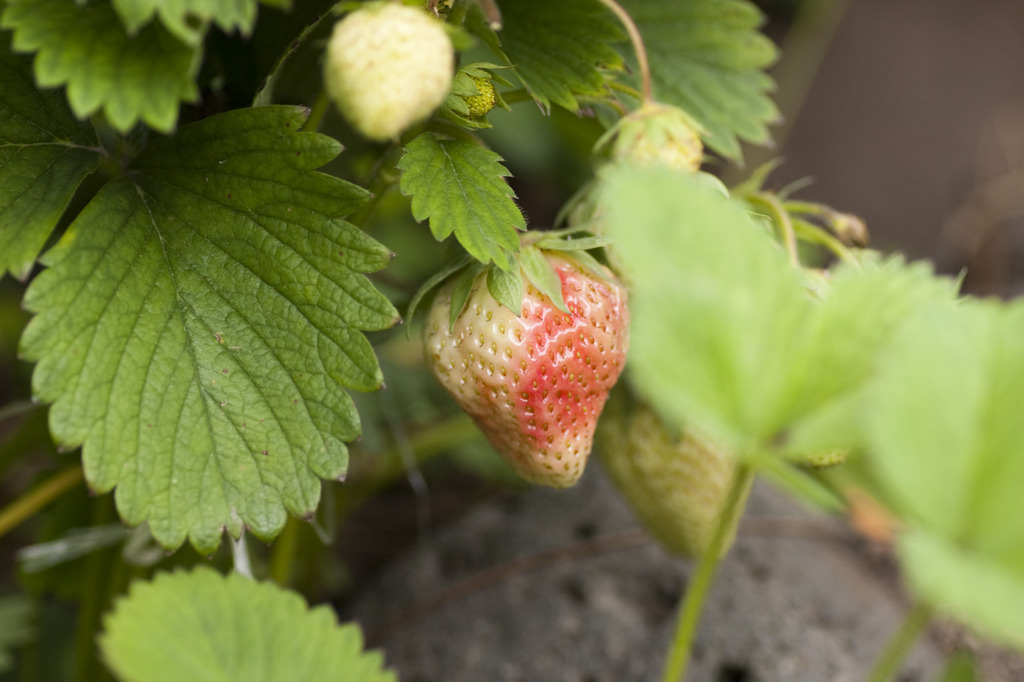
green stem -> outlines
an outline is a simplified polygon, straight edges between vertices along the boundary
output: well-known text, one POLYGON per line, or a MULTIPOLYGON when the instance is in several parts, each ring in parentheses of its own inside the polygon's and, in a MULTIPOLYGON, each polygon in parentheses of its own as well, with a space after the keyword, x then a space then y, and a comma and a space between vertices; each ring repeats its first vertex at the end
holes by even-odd
POLYGON ((624 26, 636 53, 641 83, 642 103, 653 103, 651 74, 646 50, 639 30, 629 14, 614 0, 600 0, 619 20, 624 26))
POLYGON ((284 528, 275 541, 271 555, 269 571, 271 580, 283 587, 287 587, 290 583, 293 566, 293 560, 297 552, 299 536, 299 520, 293 517, 289 517, 284 528))
POLYGON ((676 629, 663 677, 663 682, 678 682, 684 679, 697 626, 704 602, 709 593, 717 567, 723 555, 726 543, 735 526, 737 518, 742 514, 746 494, 754 475, 754 469, 746 464, 741 464, 734 475, 715 533, 700 560, 687 588, 677 622, 676 629))
POLYGON ((316 132, 319 128, 322 120, 328 109, 330 102, 326 90, 321 90, 318 95, 312 107, 309 115, 302 129, 305 131, 316 132))
POLYGON ((755 195, 750 196, 749 200, 764 207, 779 231, 781 239, 786 249, 791 263, 795 266, 799 266, 799 255, 794 227, 789 215, 785 208, 774 194, 762 192, 755 195))
POLYGON ((33 488, 13 502, 0 510, 0 537, 32 516, 53 501, 80 483, 85 478, 81 465, 74 465, 59 472, 42 483, 33 488))
POLYGON ((370 182, 366 189, 373 195, 360 209, 347 218, 347 222, 364 229, 370 218, 382 200, 384 195, 393 185, 397 183, 400 176, 396 168, 399 159, 402 153, 402 147, 393 144, 384 155, 378 160, 373 169, 370 182))
POLYGON ((890 639, 879 656, 866 682, 888 682, 898 673, 915 642, 931 621, 933 614, 931 607, 922 603, 917 603, 911 608, 900 627, 890 639))
MULTIPOLYGON (((112 596, 109 592, 111 585, 109 578, 114 563, 121 561, 114 550, 108 549, 95 551, 85 557, 78 576, 81 591, 75 637, 74 658, 75 679, 84 680, 99 680, 103 669, 97 657, 96 636, 100 626, 101 617, 112 596)), ((116 515, 108 495, 92 499, 91 527, 99 526, 113 521, 116 515)))

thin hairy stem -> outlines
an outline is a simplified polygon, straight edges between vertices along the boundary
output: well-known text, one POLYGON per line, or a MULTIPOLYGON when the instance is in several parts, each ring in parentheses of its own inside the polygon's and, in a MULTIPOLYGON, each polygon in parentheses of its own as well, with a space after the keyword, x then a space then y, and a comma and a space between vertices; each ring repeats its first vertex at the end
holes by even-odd
POLYGON ((631 16, 614 0, 600 0, 619 20, 625 28, 636 53, 641 81, 641 99, 644 104, 653 102, 651 73, 646 49, 639 31, 631 16))

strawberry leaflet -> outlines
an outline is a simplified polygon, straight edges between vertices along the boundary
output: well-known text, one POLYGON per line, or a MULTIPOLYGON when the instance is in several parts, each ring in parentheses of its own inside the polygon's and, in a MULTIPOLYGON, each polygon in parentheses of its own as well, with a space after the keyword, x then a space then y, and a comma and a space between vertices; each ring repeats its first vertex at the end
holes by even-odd
POLYGON ((400 186, 402 193, 412 197, 412 214, 417 221, 428 219, 433 236, 440 241, 452 234, 468 252, 483 263, 492 262, 506 270, 512 267, 511 254, 519 248, 517 230, 525 230, 525 219, 513 200, 514 193, 505 180, 509 173, 501 164, 501 157, 487 148, 461 140, 441 139, 430 133, 423 133, 408 144, 398 166, 402 171, 400 186))
POLYGON ((394 672, 384 669, 381 653, 364 651, 362 633, 355 623, 339 624, 333 611, 326 604, 310 608, 299 595, 268 582, 258 582, 235 573, 223 576, 202 565, 188 572, 159 573, 151 582, 137 581, 104 619, 104 631, 99 640, 105 659, 121 680, 145 680, 149 682, 178 682, 183 680, 269 682, 284 680, 341 680, 364 682, 397 682, 394 672))
POLYGON ((83 179, 96 168, 100 150, 90 125, 75 121, 65 102, 62 93, 38 90, 34 87, 30 59, 13 55, 8 49, 8 42, 5 35, 0 41, 0 277, 9 269, 16 277, 26 278, 39 253, 83 179))
POLYGON ((491 48, 512 67, 535 100, 547 111, 552 103, 573 111, 579 110, 578 96, 601 96, 606 94, 606 79, 602 69, 621 69, 622 59, 611 45, 623 38, 624 34, 613 16, 596 0, 513 0, 501 3, 504 26, 500 34, 500 49, 496 42, 490 41, 491 48))
POLYGON ((752 219, 748 211, 688 177, 665 169, 645 171, 618 167, 604 176, 607 227, 632 283, 634 329, 631 368, 639 390, 662 413, 682 424, 688 420, 742 448, 770 448, 803 420, 812 418, 859 388, 871 374, 877 353, 910 312, 926 301, 952 299, 955 286, 932 276, 926 265, 906 266, 895 260, 840 267, 821 299, 809 297, 805 281, 777 244, 752 219))
POLYGON ((897 335, 881 360, 879 375, 870 387, 866 399, 869 465, 873 483, 880 484, 884 498, 907 523, 897 542, 908 582, 921 599, 986 635, 1020 648, 1024 647, 1024 524, 1024 498, 1019 487, 1024 477, 1024 422, 1021 418, 1019 397, 1024 378, 1024 306, 1019 301, 1006 305, 964 299, 956 305, 931 306, 913 317, 897 335))
POLYGON ((90 486, 101 493, 117 486, 118 511, 129 524, 148 521, 154 535, 164 546, 175 547, 187 537, 204 553, 214 550, 225 527, 235 536, 247 525, 261 538, 272 538, 284 523, 286 510, 302 516, 318 504, 319 478, 336 478, 346 471, 348 442, 359 434, 358 416, 344 387, 373 391, 382 381, 373 351, 360 331, 387 328, 398 319, 391 305, 360 273, 381 269, 391 258, 387 250, 341 219, 365 201, 365 191, 313 170, 337 155, 337 142, 299 131, 306 113, 295 107, 265 107, 226 113, 183 128, 176 137, 153 142, 125 176, 105 186, 78 217, 60 243, 43 257, 48 268, 30 285, 25 305, 37 314, 23 336, 22 355, 39 361, 32 380, 37 398, 51 403, 51 428, 57 443, 81 447, 90 486))
MULTIPOLYGON (((255 23, 258 4, 256 0, 112 0, 113 5, 129 34, 134 34, 156 17, 180 40, 190 45, 196 45, 201 42, 210 23, 214 23, 227 33, 237 30, 244 34, 250 34, 255 23)), ((282 5, 281 0, 267 4, 282 5)))
POLYGON ((101 110, 109 123, 121 132, 126 132, 140 121, 157 130, 167 132, 176 127, 180 102, 197 100, 199 92, 193 80, 199 65, 203 45, 188 46, 180 41, 159 23, 149 23, 134 35, 127 35, 112 7, 106 3, 79 3, 74 0, 8 0, 0 16, 0 28, 14 29, 13 46, 16 52, 35 53, 34 70, 38 86, 43 88, 66 86, 67 100, 76 117, 83 119, 101 110))

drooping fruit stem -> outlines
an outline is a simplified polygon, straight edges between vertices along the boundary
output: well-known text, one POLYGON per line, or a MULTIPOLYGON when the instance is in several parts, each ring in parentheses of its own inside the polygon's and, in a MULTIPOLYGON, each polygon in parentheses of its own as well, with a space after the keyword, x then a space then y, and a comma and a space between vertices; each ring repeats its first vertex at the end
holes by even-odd
POLYGON ((643 40, 635 23, 627 12, 614 0, 600 0, 620 21, 625 28, 636 53, 638 62, 638 66, 641 82, 641 99, 644 104, 653 102, 652 86, 649 62, 643 40))
POLYGON ((791 264, 799 267, 799 255, 794 227, 789 214, 776 195, 768 192, 760 192, 749 197, 750 201, 761 206, 767 213, 773 224, 775 224, 779 232, 779 236, 785 248, 791 264))
POLYGON ((36 513, 51 502, 78 485, 84 480, 84 474, 81 465, 73 465, 59 472, 30 490, 19 498, 0 510, 0 537, 36 513))
POLYGON ((922 603, 917 603, 908 612, 901 626, 893 635, 879 656, 866 682, 888 682, 897 674, 915 642, 931 621, 934 612, 931 607, 922 603))
POLYGON ((754 475, 753 467, 741 463, 734 476, 714 534, 708 547, 700 559, 688 585, 679 613, 674 637, 662 678, 663 682, 680 682, 684 679, 699 618, 726 543, 739 516, 743 512, 746 495, 754 475))

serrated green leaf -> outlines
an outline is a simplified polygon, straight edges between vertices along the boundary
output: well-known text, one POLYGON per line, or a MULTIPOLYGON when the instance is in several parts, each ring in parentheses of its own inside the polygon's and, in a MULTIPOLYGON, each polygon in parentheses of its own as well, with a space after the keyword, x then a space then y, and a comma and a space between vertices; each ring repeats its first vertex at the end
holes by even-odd
POLYGON ((878 353, 895 329, 914 308, 929 300, 952 300, 952 285, 932 277, 928 268, 907 268, 897 261, 841 271, 821 299, 810 296, 799 269, 791 265, 781 247, 740 206, 685 175, 669 171, 620 168, 605 175, 607 227, 624 262, 631 287, 632 332, 630 367, 653 403, 683 423, 688 416, 738 443, 740 450, 770 447, 801 421, 865 385, 878 353))
POLYGON ((602 200, 606 208, 608 234, 616 240, 617 252, 624 258, 631 287, 631 338, 630 367, 654 404, 683 423, 687 417, 744 441, 769 441, 786 409, 779 401, 790 390, 789 373, 807 347, 812 324, 810 299, 804 295, 798 274, 766 232, 757 228, 743 209, 715 193, 701 188, 687 176, 664 170, 643 171, 624 168, 605 176, 606 188, 602 200))
POLYGON ((96 168, 101 150, 90 125, 75 121, 61 93, 35 89, 29 59, 10 53, 8 34, 0 34, 0 277, 8 270, 17 278, 25 278, 81 182, 96 168))
POLYGON ((1001 307, 994 303, 963 303, 955 308, 932 307, 916 316, 896 338, 881 364, 880 375, 870 394, 869 441, 878 454, 874 465, 903 516, 953 541, 1014 563, 1024 578, 1024 527, 1005 520, 1024 517, 1024 500, 1021 496, 1019 482, 1024 479, 1024 421, 1020 417, 1018 396, 1024 383, 1024 304, 1001 307))
POLYGON ((362 634, 356 624, 339 624, 333 611, 328 606, 309 607, 298 594, 233 574, 225 577, 202 565, 190 572, 161 573, 151 582, 134 582, 127 596, 119 600, 105 620, 99 643, 105 660, 123 682, 253 682, 291 680, 349 680, 363 682, 397 682, 394 673, 384 669, 380 653, 363 651, 362 634))
POLYGON ((423 133, 406 146, 404 155, 397 165, 403 171, 399 186, 403 194, 412 197, 412 213, 417 222, 428 218, 431 231, 439 242, 454 233, 457 240, 468 252, 483 263, 493 262, 505 271, 511 268, 511 256, 519 246, 517 230, 525 230, 525 219, 513 200, 514 193, 505 180, 509 173, 502 165, 500 156, 487 148, 460 140, 440 139, 431 133, 423 133))
POLYGON ((611 44, 623 40, 624 34, 616 20, 597 0, 512 0, 501 4, 503 28, 500 34, 501 49, 497 54, 506 59, 532 96, 546 111, 553 103, 574 112, 579 109, 578 96, 601 96, 606 94, 606 78, 603 70, 621 68, 622 58, 611 44))
POLYGON ((543 294, 548 297, 557 308, 566 313, 570 312, 564 300, 561 281, 553 266, 544 256, 540 249, 535 247, 527 247, 520 252, 520 261, 523 272, 528 280, 543 294))
POLYGON ((132 525, 148 520, 155 539, 171 548, 188 538, 203 553, 214 550, 225 527, 236 537, 246 525, 260 538, 272 538, 284 523, 286 510, 301 516, 316 508, 321 478, 336 478, 346 471, 346 442, 359 435, 358 416, 345 389, 375 390, 383 381, 372 348, 360 331, 386 328, 398 321, 397 312, 361 273, 378 270, 390 261, 389 251, 340 218, 364 203, 367 192, 314 170, 336 155, 340 146, 329 138, 299 131, 308 112, 298 107, 274 106, 228 112, 182 128, 176 137, 153 141, 125 176, 107 185, 80 214, 58 245, 43 257, 48 268, 32 282, 24 301, 35 314, 22 337, 22 355, 38 361, 32 381, 37 398, 51 403, 51 429, 57 443, 82 446, 84 467, 91 486, 100 493, 115 487, 121 517, 132 525))
POLYGON ((806 414, 826 406, 828 400, 857 389, 869 376, 879 353, 890 340, 895 329, 919 307, 932 302, 953 302, 957 289, 954 281, 934 277, 930 265, 923 263, 907 265, 901 258, 877 259, 866 260, 856 265, 845 263, 829 273, 826 290, 820 293, 824 300, 816 312, 815 327, 810 334, 808 346, 799 366, 794 367, 796 394, 791 397, 794 411, 806 414))
POLYGON ((176 38, 189 45, 195 46, 201 43, 211 22, 217 25, 226 32, 239 31, 244 34, 251 33, 257 14, 258 0, 111 0, 129 35, 135 35, 156 17, 176 38))
POLYGON ((111 5, 105 2, 84 4, 71 0, 9 0, 0 17, 0 27, 14 30, 13 47, 16 52, 36 53, 34 64, 36 83, 43 88, 66 86, 66 95, 73 113, 81 120, 100 110, 114 128, 124 133, 140 121, 161 132, 169 132, 176 127, 180 102, 196 101, 199 93, 193 80, 201 60, 201 45, 191 47, 178 40, 159 23, 150 23, 133 36, 127 36, 111 5))
POLYGON ((868 395, 868 439, 871 469, 882 486, 882 495, 912 530, 898 544, 911 583, 925 600, 993 636, 1024 648, 1024 528, 1015 521, 1024 517, 1024 500, 1019 491, 1024 475, 1024 421, 1020 416, 1020 392, 1024 382, 1024 305, 963 301, 957 306, 930 306, 917 313, 899 333, 880 362, 879 374, 868 395))
POLYGON ((767 125, 776 121, 780 115, 768 93, 775 87, 772 79, 763 71, 777 59, 778 52, 773 43, 758 30, 764 19, 757 7, 746 0, 622 0, 623 5, 638 25, 650 60, 654 94, 657 100, 680 107, 693 117, 706 131, 705 145, 731 159, 741 159, 740 140, 763 145, 771 140, 767 125))
POLYGON ((26 596, 7 596, 0 598, 0 673, 9 670, 14 662, 10 650, 32 641, 34 630, 31 624, 34 613, 32 602, 26 596))

